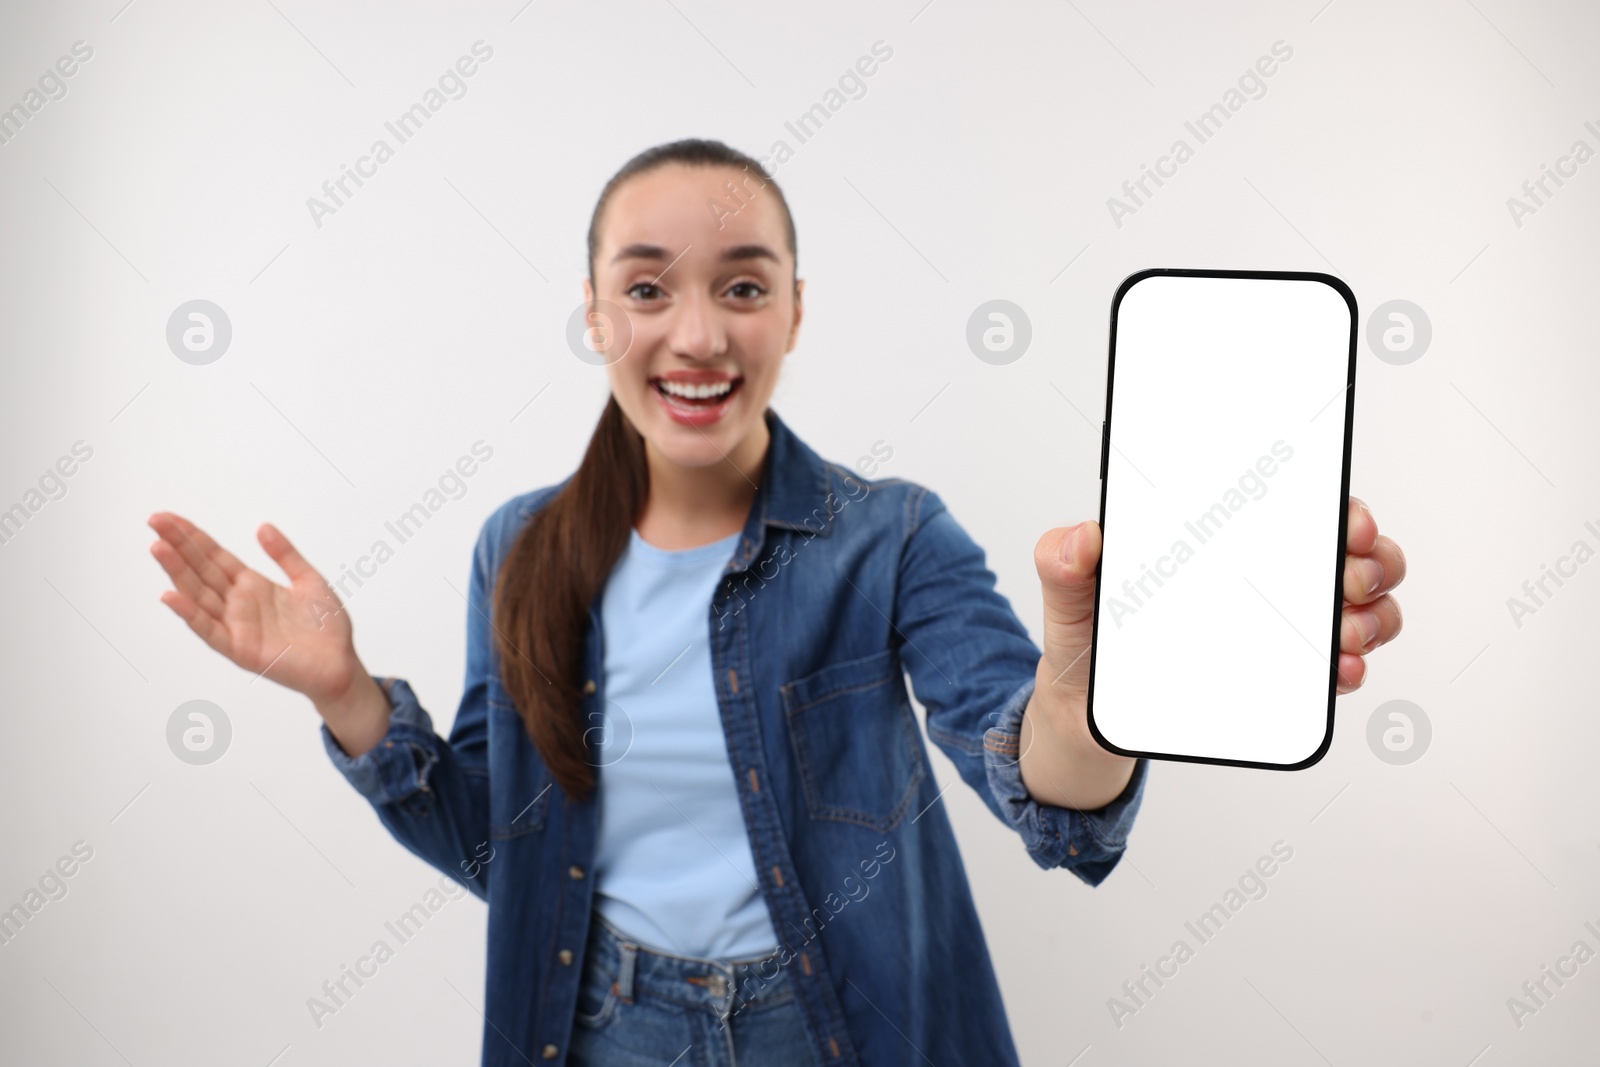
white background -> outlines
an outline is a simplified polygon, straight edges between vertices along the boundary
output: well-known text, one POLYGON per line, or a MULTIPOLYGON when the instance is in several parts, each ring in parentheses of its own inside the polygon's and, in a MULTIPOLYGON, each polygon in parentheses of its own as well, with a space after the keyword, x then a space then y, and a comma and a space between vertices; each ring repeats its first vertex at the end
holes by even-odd
MULTIPOLYGON (((1577 4, 1446 3, 962 4, 947 0, 803 9, 708 3, 407 5, 110 0, 0 9, 0 102, 12 103, 81 38, 96 54, 0 154, 0 502, 9 507, 79 438, 95 455, 1 552, 7 737, 0 755, 0 905, 10 906, 80 838, 95 856, 0 954, 1 1061, 23 1064, 473 1062, 481 1032, 484 908, 455 900, 319 1031, 304 1003, 435 882, 326 762, 307 702, 214 656, 157 601, 168 580, 147 554, 149 512, 179 510, 271 574, 252 531, 271 519, 325 570, 353 561, 479 437, 495 457, 350 603, 368 666, 409 678, 444 730, 459 694, 469 553, 482 519, 505 498, 570 473, 606 396, 603 372, 572 357, 563 330, 580 297, 584 230, 602 182, 635 151, 680 136, 713 136, 762 156, 782 137, 797 153, 777 174, 796 213, 809 314, 773 405, 820 454, 850 464, 882 439, 895 453, 880 471, 933 485, 986 550, 1020 616, 1039 633, 1034 543, 1048 529, 1094 516, 1109 304, 1118 281, 1151 265, 1327 270, 1348 280, 1363 309, 1406 298, 1432 318, 1432 348, 1406 367, 1362 355, 1352 485, 1408 554, 1404 636, 1373 657, 1368 685, 1340 701, 1333 751, 1306 773, 1157 764, 1125 861, 1099 889, 1037 867, 966 788, 947 793, 1025 1063, 1532 1064, 1573 1061, 1600 1044, 1600 962, 1590 962, 1518 1029, 1505 1002, 1600 919, 1592 671, 1600 566, 1590 562, 1518 627, 1505 603, 1600 522, 1593 329, 1600 162, 1590 162, 1518 227, 1505 201, 1600 121, 1595 11, 1577 4), (480 38, 495 56, 339 213, 315 228, 304 203, 480 38), (1294 858, 1121 1029, 1106 1005, 1281 838, 1294 858), (1294 55, 1144 206, 1115 225, 1106 204, 1281 39, 1294 55), (167 316, 194 297, 224 306, 235 331, 226 357, 205 368, 180 363, 164 343, 167 316), (195 697, 228 710, 233 747, 211 767, 185 766, 165 746, 167 716, 195 697), (1407 767, 1382 763, 1366 745, 1367 717, 1389 699, 1415 701, 1435 725, 1431 750, 1407 767), (1033 347, 1009 366, 980 362, 965 344, 967 315, 996 297, 1028 310, 1033 347), (784 130, 880 38, 895 54, 807 145, 784 130)), ((1216 633, 1216 672, 1191 684, 1225 688, 1249 658, 1216 633)))

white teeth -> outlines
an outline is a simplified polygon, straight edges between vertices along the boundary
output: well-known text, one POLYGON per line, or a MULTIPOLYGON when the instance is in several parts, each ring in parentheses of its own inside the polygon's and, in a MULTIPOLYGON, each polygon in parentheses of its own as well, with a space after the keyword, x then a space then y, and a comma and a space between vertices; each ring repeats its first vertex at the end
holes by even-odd
POLYGON ((661 379, 657 384, 662 391, 681 397, 695 399, 704 399, 724 395, 732 389, 732 380, 725 381, 714 384, 697 385, 685 385, 661 379))

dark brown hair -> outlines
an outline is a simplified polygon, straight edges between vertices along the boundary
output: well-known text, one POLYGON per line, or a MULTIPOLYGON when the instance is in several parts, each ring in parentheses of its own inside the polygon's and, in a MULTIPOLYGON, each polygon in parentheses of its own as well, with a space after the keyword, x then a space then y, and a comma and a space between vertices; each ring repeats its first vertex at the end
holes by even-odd
MULTIPOLYGON (((579 467, 564 487, 533 516, 508 550, 494 587, 492 619, 502 681, 553 778, 569 798, 586 799, 597 781, 581 715, 584 638, 590 607, 629 541, 630 532, 648 497, 649 477, 643 439, 612 396, 608 398, 579 467)), ((595 297, 594 270, 604 212, 615 191, 629 179, 671 163, 748 171, 776 195, 785 219, 787 244, 792 256, 797 252, 793 220, 782 192, 755 159, 717 141, 689 139, 656 146, 633 157, 607 182, 594 208, 587 239, 590 280, 595 297)))

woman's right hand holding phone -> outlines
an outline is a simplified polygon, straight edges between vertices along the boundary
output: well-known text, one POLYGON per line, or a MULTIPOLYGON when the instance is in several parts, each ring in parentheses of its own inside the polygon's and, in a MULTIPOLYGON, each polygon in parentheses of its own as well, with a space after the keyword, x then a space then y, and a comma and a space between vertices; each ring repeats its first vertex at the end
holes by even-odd
POLYGON ((163 591, 160 599, 212 648, 245 670, 267 677, 310 698, 345 753, 356 757, 374 747, 387 732, 390 709, 388 698, 365 670, 355 652, 350 619, 332 588, 272 524, 263 524, 257 531, 258 542, 290 579, 284 587, 248 567, 191 522, 171 512, 157 512, 147 522, 161 537, 149 550, 172 580, 175 589, 163 591))

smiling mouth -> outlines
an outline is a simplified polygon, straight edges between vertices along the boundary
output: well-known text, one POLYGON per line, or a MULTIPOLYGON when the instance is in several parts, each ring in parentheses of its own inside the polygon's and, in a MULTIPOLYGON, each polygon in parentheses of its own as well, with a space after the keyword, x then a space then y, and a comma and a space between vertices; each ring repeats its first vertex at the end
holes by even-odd
POLYGON ((673 407, 686 411, 700 411, 716 407, 730 400, 739 390, 743 382, 742 376, 713 383, 690 384, 657 379, 651 381, 652 387, 673 407))

